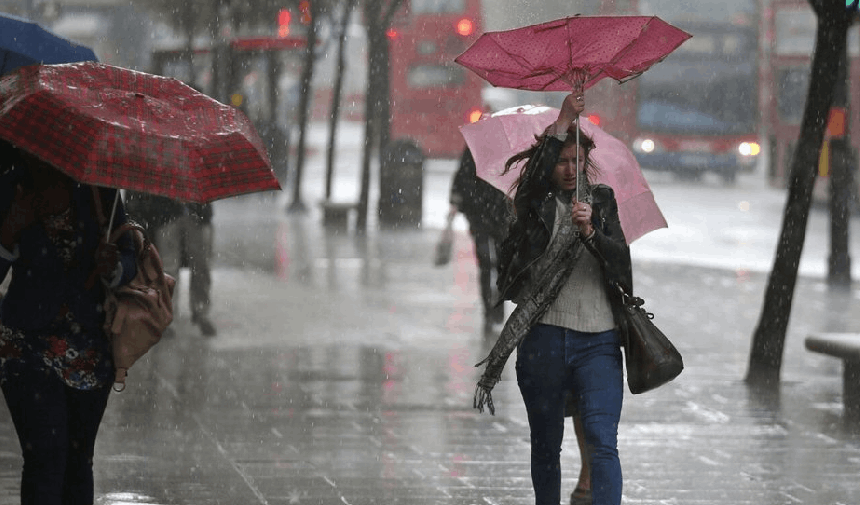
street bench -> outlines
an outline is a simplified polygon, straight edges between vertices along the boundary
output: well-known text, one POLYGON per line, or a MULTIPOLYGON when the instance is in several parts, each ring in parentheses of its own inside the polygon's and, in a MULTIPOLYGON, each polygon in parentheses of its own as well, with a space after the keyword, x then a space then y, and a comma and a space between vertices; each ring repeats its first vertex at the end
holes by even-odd
POLYGON ((323 223, 325 227, 340 230, 347 230, 349 225, 349 217, 351 212, 358 208, 358 203, 342 202, 334 202, 325 200, 320 203, 323 210, 323 223))
POLYGON ((816 333, 808 336, 805 342, 807 350, 832 356, 842 359, 844 364, 843 373, 843 399, 846 413, 853 415, 860 415, 860 333, 816 333))

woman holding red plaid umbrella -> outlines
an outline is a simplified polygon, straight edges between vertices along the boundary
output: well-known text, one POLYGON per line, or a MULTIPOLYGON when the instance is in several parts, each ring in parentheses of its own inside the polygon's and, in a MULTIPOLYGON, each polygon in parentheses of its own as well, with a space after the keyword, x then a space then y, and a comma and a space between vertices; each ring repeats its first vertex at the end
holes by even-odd
MULTIPOLYGON (((102 198, 103 207, 113 202, 116 190, 98 189, 77 182, 45 162, 0 139, 0 278, 11 272, 11 281, 0 308, 0 382, 23 452, 24 463, 21 484, 21 504, 47 505, 76 503, 91 504, 94 500, 92 463, 96 435, 105 409, 114 375, 111 348, 103 330, 105 289, 130 282, 135 274, 134 247, 129 236, 120 240, 119 246, 106 244, 96 213, 95 197, 102 198)), ((116 226, 127 220, 120 201, 115 219, 116 226)))

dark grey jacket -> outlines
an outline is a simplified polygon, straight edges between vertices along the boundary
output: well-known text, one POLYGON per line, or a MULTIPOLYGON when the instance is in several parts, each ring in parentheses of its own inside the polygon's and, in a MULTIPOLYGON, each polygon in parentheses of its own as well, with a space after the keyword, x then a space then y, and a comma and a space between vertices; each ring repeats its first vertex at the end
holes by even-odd
MULTIPOLYGON (((529 268, 546 249, 551 239, 556 213, 555 194, 550 189, 549 177, 554 167, 563 144, 552 136, 542 140, 542 144, 529 163, 541 163, 543 178, 537 184, 544 184, 547 190, 542 199, 521 203, 518 213, 525 214, 523 219, 514 223, 502 246, 500 257, 500 273, 497 283, 502 300, 516 300, 526 285, 530 285, 532 274, 529 268)), ((603 265, 603 274, 616 322, 623 328, 621 297, 614 284, 619 284, 632 295, 632 271, 630 253, 621 226, 613 190, 608 186, 600 184, 591 187, 592 201, 592 224, 596 233, 584 243, 588 251, 599 259, 603 265)))

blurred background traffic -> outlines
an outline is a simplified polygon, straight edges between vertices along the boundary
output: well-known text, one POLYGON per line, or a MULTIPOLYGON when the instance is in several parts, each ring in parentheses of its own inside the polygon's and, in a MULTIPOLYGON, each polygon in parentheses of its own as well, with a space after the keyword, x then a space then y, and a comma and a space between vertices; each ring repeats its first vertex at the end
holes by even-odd
MULTIPOLYGON (((739 174, 755 174, 773 187, 785 187, 804 108, 815 38, 816 18, 808 0, 726 0, 718 3, 683 0, 547 0, 526 3, 514 0, 392 0, 376 2, 349 0, 189 0, 182 2, 151 0, 0 0, 0 11, 32 18, 61 35, 94 49, 101 62, 176 77, 226 103, 242 108, 257 126, 267 145, 281 185, 301 185, 301 174, 289 173, 298 149, 307 148, 299 140, 303 122, 366 121, 368 109, 379 116, 370 146, 377 146, 384 165, 386 149, 402 159, 405 153, 421 159, 457 159, 464 145, 457 127, 492 111, 520 104, 559 106, 561 95, 494 88, 452 61, 482 33, 541 22, 568 15, 655 15, 691 33, 694 37, 648 73, 621 85, 606 79, 587 92, 588 118, 627 143, 645 169, 693 181, 712 180, 734 185, 739 174), (302 120, 303 72, 307 72, 307 40, 313 39, 313 70, 308 75, 307 118, 302 120)), ((857 131, 860 115, 847 105, 858 102, 860 87, 849 84, 860 79, 860 41, 856 25, 850 29, 843 90, 833 107, 819 164, 814 200, 827 201, 827 180, 832 161, 830 139, 845 140, 851 172, 856 171, 857 131)), ((851 198, 856 199, 856 183, 851 183, 851 198)), ((293 200, 302 200, 297 188, 293 200)))

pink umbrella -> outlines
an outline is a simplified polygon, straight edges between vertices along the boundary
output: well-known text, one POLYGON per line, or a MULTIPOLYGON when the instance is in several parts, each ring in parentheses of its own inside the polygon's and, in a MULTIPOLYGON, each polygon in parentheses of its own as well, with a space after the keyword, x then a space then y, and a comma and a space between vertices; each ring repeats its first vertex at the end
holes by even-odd
POLYGON ((691 35, 653 16, 576 16, 511 30, 485 33, 455 60, 495 86, 538 91, 570 91, 576 83, 587 89, 606 76, 621 81, 637 76, 667 56, 691 35))
POLYGON ((559 109, 526 105, 500 110, 490 115, 486 115, 476 122, 460 126, 460 130, 470 149, 476 164, 478 176, 507 194, 511 194, 514 184, 519 176, 519 170, 513 170, 503 174, 505 162, 513 155, 530 147, 536 140, 536 135, 540 135, 558 116, 559 109))
MULTIPOLYGON (((540 135, 558 116, 560 110, 550 107, 521 106, 502 110, 473 123, 461 126, 460 130, 475 160, 477 175, 501 191, 510 194, 513 185, 519 175, 519 170, 514 169, 503 175, 504 164, 511 156, 530 147, 535 141, 535 135, 540 135)), ((628 244, 651 231, 669 226, 656 203, 651 190, 633 154, 622 142, 586 119, 580 119, 582 131, 594 140, 595 148, 592 152, 592 159, 599 170, 593 183, 603 183, 613 188, 619 208, 619 216, 628 244)))

